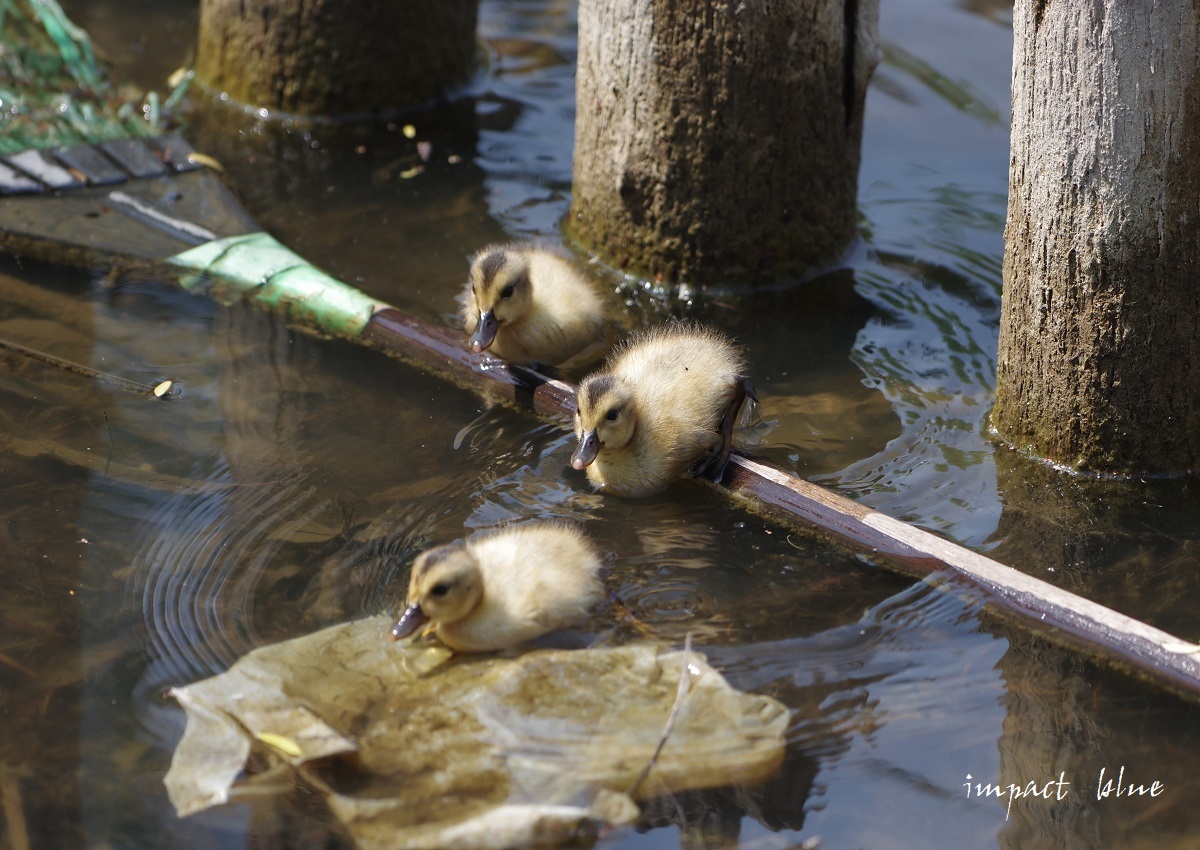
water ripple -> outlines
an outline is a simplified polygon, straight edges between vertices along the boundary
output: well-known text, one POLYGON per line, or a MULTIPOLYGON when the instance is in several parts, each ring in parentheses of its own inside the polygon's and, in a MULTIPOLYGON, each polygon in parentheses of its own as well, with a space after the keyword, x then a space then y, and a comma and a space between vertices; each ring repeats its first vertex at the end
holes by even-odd
POLYGON ((129 581, 129 591, 141 609, 148 632, 151 654, 166 681, 183 682, 220 672, 247 651, 262 643, 254 624, 254 594, 259 576, 283 541, 271 535, 280 518, 296 514, 311 504, 315 489, 292 484, 237 487, 232 483, 228 467, 221 461, 199 492, 186 493, 165 501, 152 520, 162 533, 145 542, 134 558, 134 571, 129 581))
POLYGON ((808 689, 820 695, 821 719, 815 727, 800 714, 792 733, 811 744, 832 732, 835 738, 850 728, 865 728, 863 712, 874 715, 870 725, 879 724, 883 707, 890 718, 913 717, 941 711, 973 686, 1001 691, 995 664, 1008 646, 982 630, 977 617, 980 603, 920 582, 868 610, 858 622, 831 629, 815 635, 710 652, 713 659, 729 667, 738 686, 749 690, 808 689), (956 681, 954 692, 933 686, 942 681, 956 681))

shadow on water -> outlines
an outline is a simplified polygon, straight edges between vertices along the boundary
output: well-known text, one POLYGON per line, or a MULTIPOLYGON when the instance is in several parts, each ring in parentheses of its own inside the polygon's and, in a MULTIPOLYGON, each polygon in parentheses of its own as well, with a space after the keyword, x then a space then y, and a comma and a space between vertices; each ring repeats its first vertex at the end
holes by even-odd
POLYGON ((1190 604, 1200 592, 1200 531, 1196 524, 1198 492, 1196 479, 1168 481, 1102 481, 1061 475, 1048 466, 1000 449, 995 453, 999 487, 1005 503, 992 542, 994 556, 1009 563, 1021 563, 1025 570, 1049 582, 1143 620, 1169 633, 1196 640, 1195 613, 1190 604))
MULTIPOLYGON (((219 672, 249 649, 397 605, 416 551, 517 518, 554 517, 580 521, 606 552, 606 582, 647 630, 675 645, 687 635, 736 686, 777 696, 792 712, 784 770, 765 786, 694 793, 653 802, 637 829, 604 839, 609 847, 694 847, 1190 847, 1196 844, 1195 708, 1070 653, 984 609, 969 589, 904 581, 815 537, 771 525, 704 487, 683 483, 644 503, 596 496, 570 467, 567 427, 499 408, 368 351, 295 333, 271 315, 184 295, 158 279, 49 269, 4 259, 0 267, 0 337, 145 384, 170 376, 185 392, 163 403, 0 351, 0 587, 0 710, 13 734, 0 740, 0 782, 9 837, 20 810, 34 846, 335 847, 346 841, 306 790, 177 820, 160 784, 183 721, 166 689, 219 672), (967 785, 1044 783, 1062 776, 1073 784, 1065 800, 978 798, 967 785), (1156 797, 1097 797, 1100 768, 1167 788, 1156 797)), ((881 10, 893 57, 869 98, 861 190, 863 240, 841 268, 786 289, 740 299, 663 302, 622 282, 634 322, 685 314, 723 326, 749 348, 766 421, 753 450, 879 510, 936 530, 1035 574, 1192 639, 1198 529, 1195 487, 1187 482, 1094 482, 1071 479, 992 447, 985 432, 994 372, 1007 157, 1008 5, 904 0, 881 10)), ((450 323, 469 254, 486 242, 516 236, 554 237, 569 200, 575 4, 487 1, 480 17, 490 64, 455 103, 365 124, 305 127, 198 113, 189 132, 199 147, 223 161, 248 209, 287 244, 349 282, 432 320, 450 323)), ((177 1, 66 4, 112 53, 136 41, 119 66, 141 81, 176 62, 167 50, 195 20, 177 1)), ((623 640, 627 628, 605 609, 581 628, 587 640, 623 640)))

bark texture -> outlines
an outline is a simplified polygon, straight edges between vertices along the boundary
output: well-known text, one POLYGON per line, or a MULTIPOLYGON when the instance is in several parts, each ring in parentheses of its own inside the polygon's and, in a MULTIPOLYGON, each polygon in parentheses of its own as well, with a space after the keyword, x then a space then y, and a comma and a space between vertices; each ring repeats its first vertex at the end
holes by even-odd
POLYGON ((593 0, 580 4, 573 205, 567 226, 570 235, 612 264, 644 274, 694 282, 758 282, 796 275, 838 258, 852 239, 856 228, 856 195, 865 87, 880 55, 877 37, 878 0, 593 0))
POLYGON ((405 4, 401 14, 392 0, 230 0, 201 0, 196 68, 199 82, 244 104, 295 114, 342 114, 422 103, 466 79, 475 62, 478 0, 441 0, 437 2, 405 4))
POLYGON ((1200 118, 1200 6, 1192 0, 1020 0, 1016 5, 1010 186, 994 424, 1002 438, 1019 449, 1083 471, 1173 473, 1194 469, 1200 456, 1200 118))

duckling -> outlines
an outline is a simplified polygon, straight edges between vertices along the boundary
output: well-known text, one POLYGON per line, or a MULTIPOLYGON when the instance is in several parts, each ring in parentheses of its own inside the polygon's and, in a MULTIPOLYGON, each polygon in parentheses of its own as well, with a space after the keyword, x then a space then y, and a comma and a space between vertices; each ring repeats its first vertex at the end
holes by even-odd
POLYGON ((488 246, 472 259, 469 280, 461 298, 463 327, 469 335, 469 347, 474 353, 490 349, 496 356, 521 365, 537 363, 558 366, 579 355, 597 359, 602 350, 606 317, 605 304, 582 272, 570 261, 548 250, 532 245, 511 244, 488 246))
POLYGON ((587 469, 588 478, 597 489, 635 498, 661 490, 686 472, 697 474, 707 470, 719 482, 730 453, 734 421, 747 394, 757 400, 748 381, 742 376, 747 367, 741 351, 721 332, 689 323, 667 323, 633 335, 625 345, 613 353, 604 368, 585 377, 577 389, 574 426, 578 444, 570 462, 576 470, 587 469))
POLYGON ((510 648, 582 620, 604 593, 597 576, 602 561, 586 536, 574 527, 552 521, 520 524, 497 531, 476 533, 468 538, 423 552, 413 564, 406 609, 391 631, 393 641, 406 637, 428 621, 440 641, 455 651, 486 652, 510 648))

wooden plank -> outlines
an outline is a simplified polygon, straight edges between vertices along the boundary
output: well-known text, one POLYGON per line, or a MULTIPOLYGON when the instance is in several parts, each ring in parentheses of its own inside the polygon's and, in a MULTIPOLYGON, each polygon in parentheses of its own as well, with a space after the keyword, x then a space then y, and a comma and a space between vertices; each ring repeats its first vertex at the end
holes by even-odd
MULTIPOLYGON (((924 530, 906 524, 822 488, 761 460, 734 452, 719 486, 745 502, 747 507, 806 530, 817 530, 844 546, 863 553, 885 568, 913 577, 960 581, 981 590, 995 611, 1017 616, 1025 626, 1192 698, 1200 697, 1200 650, 1188 652, 1186 642, 1125 615, 1054 586, 924 530)), ((466 348, 461 332, 433 325, 389 307, 377 312, 362 335, 370 344, 494 400, 506 402, 556 419, 574 416, 574 386, 525 368, 512 366, 485 353, 476 355, 466 348)))
POLYGON ((57 149, 52 152, 55 157, 69 168, 73 169, 85 177, 89 185, 98 186, 117 185, 125 182, 129 179, 127 174, 99 151, 96 147, 88 143, 79 143, 74 145, 57 149))
POLYGON ((511 365, 486 353, 474 354, 467 349, 461 332, 430 324, 392 308, 383 308, 375 313, 363 332, 363 339, 374 346, 474 391, 483 392, 489 397, 550 417, 571 417, 574 413, 574 387, 526 368, 511 365))
POLYGON ((51 189, 71 189, 83 187, 84 183, 67 169, 47 158, 43 151, 28 149, 4 158, 6 163, 23 172, 51 189))
POLYGON ((1200 694, 1200 645, 1192 652, 1186 651, 1187 644, 1178 638, 1118 612, 1012 568, 918 528, 912 527, 876 511, 864 518, 865 523, 933 557, 987 592, 990 599, 1003 601, 1003 607, 1038 623, 1051 625, 1075 639, 1071 643, 1103 643, 1115 650, 1114 660, 1153 675, 1167 678, 1178 689, 1200 694))
POLYGON ((135 178, 147 178, 160 176, 166 173, 166 167, 146 141, 136 138, 127 138, 107 141, 98 144, 99 148, 123 169, 135 178))
POLYGON ((0 196, 13 195, 34 194, 44 191, 43 186, 16 169, 0 161, 0 196))

